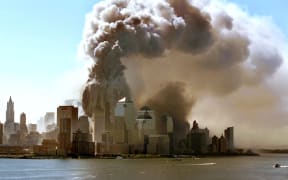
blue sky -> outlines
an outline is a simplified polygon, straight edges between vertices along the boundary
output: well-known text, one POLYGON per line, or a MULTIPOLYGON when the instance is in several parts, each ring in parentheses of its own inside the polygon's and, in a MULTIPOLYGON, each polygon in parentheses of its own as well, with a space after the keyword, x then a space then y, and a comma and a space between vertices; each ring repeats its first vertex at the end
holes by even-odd
MULTIPOLYGON (((50 100, 57 97, 52 97, 54 86, 61 84, 63 85, 63 91, 65 94, 65 88, 71 88, 65 86, 65 82, 70 76, 77 79, 77 76, 71 75, 70 71, 78 68, 82 65, 77 59, 77 51, 81 38, 86 14, 91 11, 93 4, 98 0, 43 0, 39 1, 33 0, 1 0, 0 5, 0 81, 0 120, 2 123, 5 119, 6 102, 10 95, 15 98, 16 120, 18 121, 18 114, 23 111, 27 112, 28 122, 35 122, 40 113, 47 111, 55 111, 56 107, 50 100), (41 112, 31 110, 28 106, 39 106, 43 106, 41 112), (29 104, 30 100, 34 104, 29 104), (39 101, 32 101, 36 99, 39 101)), ((257 15, 270 16, 274 21, 283 31, 288 37, 288 14, 285 9, 286 4, 284 0, 268 0, 264 1, 256 0, 232 0, 253 15, 257 15)))
POLYGON ((282 30, 285 34, 287 38, 288 34, 288 25, 287 21, 288 17, 287 6, 287 0, 260 0, 231 0, 229 1, 234 2, 237 4, 242 8, 248 11, 250 14, 255 15, 266 16, 270 16, 273 20, 282 30))
POLYGON ((63 0, 59 1, 53 0, 44 0, 40 1, 30 0, 3 0, 0 4, 0 20, 1 24, 0 35, 0 68, 1 76, 18 75, 22 78, 28 78, 33 81, 39 82, 43 81, 48 81, 56 77, 66 69, 73 68, 77 51, 77 47, 81 39, 85 14, 91 10, 92 4, 96 1, 82 1, 78 0, 74 1, 63 0))

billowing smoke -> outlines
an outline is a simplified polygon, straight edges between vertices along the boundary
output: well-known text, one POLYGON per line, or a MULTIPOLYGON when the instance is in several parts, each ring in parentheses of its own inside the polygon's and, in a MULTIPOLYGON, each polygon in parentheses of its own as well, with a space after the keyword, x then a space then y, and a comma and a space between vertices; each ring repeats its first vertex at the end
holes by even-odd
MULTIPOLYGON (((185 84, 181 83, 174 82, 169 84, 168 84, 164 87, 156 94, 149 99, 146 103, 155 111, 157 119, 161 119, 161 116, 166 115, 168 115, 174 118, 175 123, 175 127, 174 129, 180 137, 186 134, 185 129, 187 129, 187 124, 188 126, 187 119, 188 115, 194 104, 194 100, 192 96, 188 93, 186 91, 185 84)), ((155 125, 159 126, 157 128, 159 132, 163 131, 163 126, 165 123, 161 122, 163 121, 157 121, 159 122, 155 125)))
POLYGON ((84 34, 83 45, 86 54, 95 62, 90 71, 90 75, 83 94, 83 108, 88 115, 92 116, 95 111, 103 110, 107 103, 114 106, 117 101, 125 96, 135 101, 139 107, 143 105, 149 105, 159 112, 172 115, 178 128, 185 122, 195 102, 200 98, 207 95, 220 96, 227 96, 242 87, 253 86, 261 83, 276 72, 282 62, 282 56, 267 37, 248 30, 252 28, 241 23, 236 17, 232 17, 224 8, 216 7, 222 4, 212 3, 217 1, 197 0, 190 2, 186 0, 161 0, 157 1, 149 0, 108 0, 97 3, 87 18, 84 34))

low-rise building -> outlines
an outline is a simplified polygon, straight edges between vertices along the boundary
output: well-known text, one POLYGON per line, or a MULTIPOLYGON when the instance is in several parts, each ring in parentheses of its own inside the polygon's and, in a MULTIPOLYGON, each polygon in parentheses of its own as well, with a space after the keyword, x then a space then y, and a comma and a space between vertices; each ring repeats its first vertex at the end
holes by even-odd
POLYGON ((45 139, 42 141, 42 145, 37 145, 33 146, 33 152, 35 155, 48 156, 56 156, 57 154, 57 148, 58 144, 57 144, 56 140, 52 139, 45 139))

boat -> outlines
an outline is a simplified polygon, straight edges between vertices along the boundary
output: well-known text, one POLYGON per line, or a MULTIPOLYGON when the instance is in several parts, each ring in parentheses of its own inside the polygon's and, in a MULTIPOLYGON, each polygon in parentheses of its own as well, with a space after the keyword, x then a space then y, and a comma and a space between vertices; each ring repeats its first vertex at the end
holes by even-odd
POLYGON ((278 163, 277 162, 274 166, 274 168, 280 168, 282 166, 278 163))

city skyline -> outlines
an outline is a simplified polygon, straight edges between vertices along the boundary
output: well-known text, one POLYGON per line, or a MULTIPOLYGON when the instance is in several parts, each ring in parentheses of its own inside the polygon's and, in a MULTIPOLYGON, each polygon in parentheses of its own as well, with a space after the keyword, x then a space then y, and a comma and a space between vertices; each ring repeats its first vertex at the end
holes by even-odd
MULTIPOLYGON (((27 123, 34 123, 47 112, 55 112, 58 104, 63 104, 65 99, 80 99, 82 89, 87 79, 88 75, 87 67, 90 61, 82 61, 77 51, 81 41, 84 23, 86 14, 90 12, 93 6, 97 1, 77 2, 64 2, 50 1, 43 4, 31 1, 21 4, 14 5, 15 1, 6 2, 0 11, 4 14, 0 20, 4 23, 4 27, 1 31, 1 38, 0 47, 5 50, 0 57, 0 79, 2 83, 0 97, 0 120, 3 124, 5 120, 5 105, 11 95, 15 103, 15 121, 18 122, 20 118, 20 113, 25 112, 27 116, 27 123), (63 9, 67 10, 64 14, 63 9)), ((256 21, 268 23, 263 27, 271 27, 271 32, 275 33, 274 40, 281 49, 282 54, 287 48, 287 38, 288 30, 287 26, 284 22, 285 10, 283 10, 284 1, 277 1, 275 8, 270 8, 272 2, 261 2, 259 7, 257 2, 246 2, 242 0, 229 1, 230 2, 235 2, 252 14, 256 21), (261 16, 268 16, 264 18, 261 16)), ((244 130, 250 122, 255 128, 254 122, 245 121, 245 123, 229 120, 234 114, 230 116, 223 117, 223 108, 212 112, 215 115, 207 116, 204 111, 209 107, 215 107, 217 103, 223 104, 229 102, 224 107, 231 105, 242 108, 241 98, 240 94, 237 103, 234 102, 236 94, 229 96, 227 101, 222 101, 217 98, 209 97, 200 102, 198 107, 194 110, 195 116, 190 118, 189 121, 196 119, 210 127, 216 126, 216 135, 220 132, 223 127, 239 123, 244 130), (216 118, 211 121, 211 116, 216 118), (220 112, 220 116, 216 114, 220 112)), ((259 98, 267 103, 273 103, 274 93, 280 96, 285 96, 287 87, 278 88, 283 80, 287 66, 286 58, 288 54, 283 54, 284 60, 282 67, 277 74, 270 79, 270 81, 250 91, 244 88, 240 89, 254 97, 260 88, 264 98, 259 93, 259 98), (269 88, 262 91, 263 87, 269 86, 269 88)), ((276 124, 275 129, 285 124, 285 119, 286 111, 276 109, 274 112, 276 117, 279 113, 283 119, 279 119, 276 124)), ((286 100, 282 102, 278 103, 274 106, 286 105, 286 100)), ((268 128, 263 125, 261 132, 268 128)), ((285 134, 282 128, 280 133, 285 134)), ((256 102, 254 106, 259 106, 256 102)), ((260 123, 256 120, 255 124, 260 123)))

